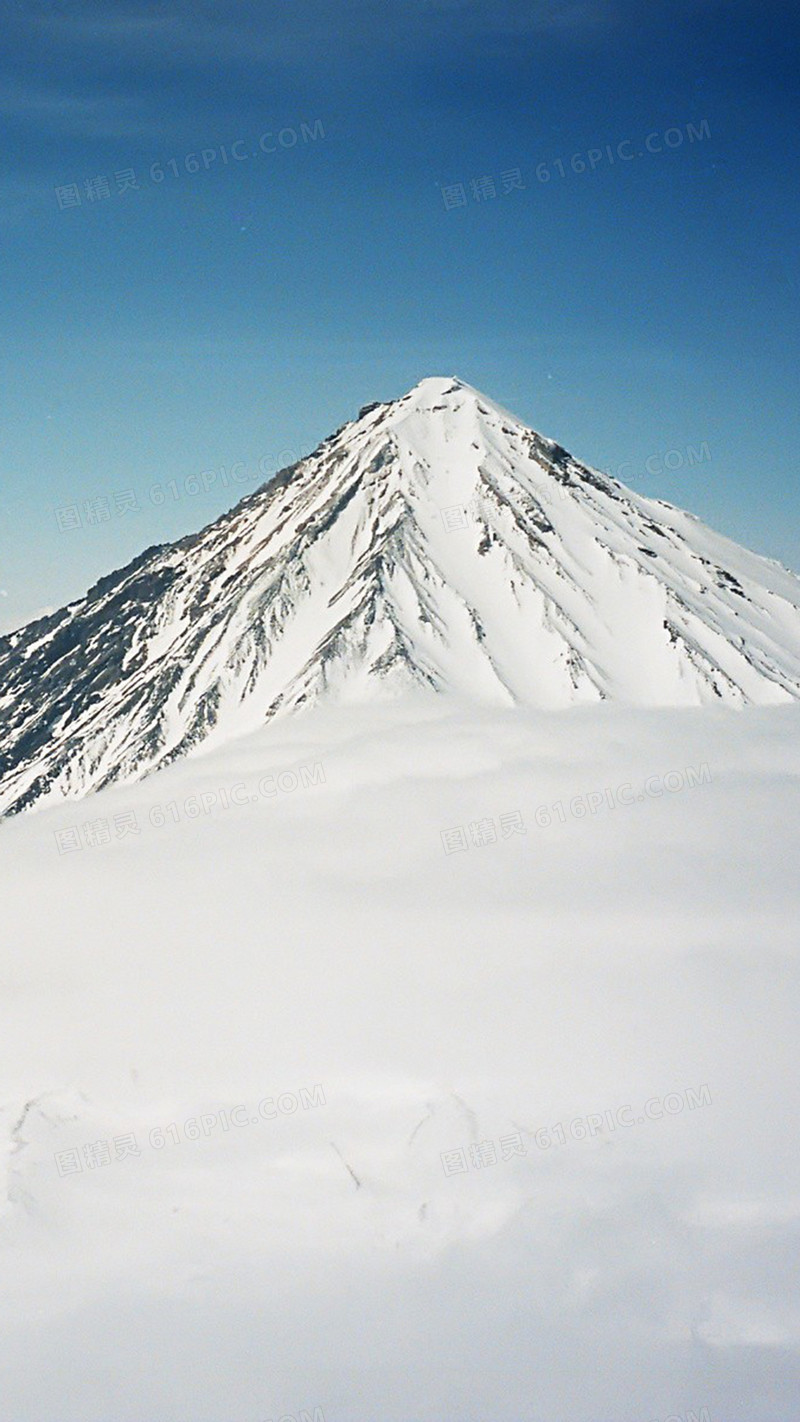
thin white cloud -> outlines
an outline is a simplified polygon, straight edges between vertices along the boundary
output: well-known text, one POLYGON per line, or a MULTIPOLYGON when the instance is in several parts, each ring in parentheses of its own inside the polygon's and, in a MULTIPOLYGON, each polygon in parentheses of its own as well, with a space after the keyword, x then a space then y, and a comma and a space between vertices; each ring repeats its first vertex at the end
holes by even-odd
POLYGON ((498 0, 491 8, 481 0, 416 0, 395 12, 375 0, 339 0, 335 6, 319 0, 305 4, 301 26, 292 12, 270 15, 267 25, 259 8, 203 1, 183 5, 177 0, 165 10, 162 0, 130 5, 124 13, 74 2, 70 13, 45 21, 49 41, 60 46, 123 44, 129 61, 189 66, 213 59, 229 63, 286 65, 324 63, 330 44, 339 45, 346 38, 348 49, 376 53, 402 45, 413 49, 440 37, 443 24, 458 28, 452 39, 467 43, 477 35, 499 40, 552 33, 581 41, 621 23, 619 0, 498 0))
POLYGON ((595 31, 617 21, 618 17, 617 7, 612 0, 539 0, 534 5, 525 0, 508 0, 496 5, 488 12, 482 0, 423 0, 423 10, 458 13, 463 17, 471 17, 481 23, 481 28, 493 30, 498 33, 532 33, 550 30, 561 30, 566 32, 595 31))
POLYGON ((113 94, 79 95, 60 89, 37 88, 6 79, 0 82, 0 117, 45 128, 57 128, 59 132, 95 138, 162 137, 165 125, 154 115, 144 112, 140 101, 113 94))

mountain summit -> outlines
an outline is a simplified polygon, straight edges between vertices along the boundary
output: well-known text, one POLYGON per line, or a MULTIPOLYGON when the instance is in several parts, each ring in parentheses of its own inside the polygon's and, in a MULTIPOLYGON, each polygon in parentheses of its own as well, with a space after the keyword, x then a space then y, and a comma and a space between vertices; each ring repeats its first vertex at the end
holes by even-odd
POLYGON ((397 401, 369 405, 302 461, 285 469, 208 527, 171 545, 151 548, 124 569, 105 577, 79 601, 0 640, 0 814, 18 811, 46 798, 75 797, 114 781, 137 779, 206 743, 211 744, 328 698, 361 701, 418 687, 488 703, 556 708, 608 699, 639 705, 778 703, 800 698, 800 580, 770 560, 745 551, 670 505, 641 497, 612 478, 585 465, 456 378, 429 378, 397 401))

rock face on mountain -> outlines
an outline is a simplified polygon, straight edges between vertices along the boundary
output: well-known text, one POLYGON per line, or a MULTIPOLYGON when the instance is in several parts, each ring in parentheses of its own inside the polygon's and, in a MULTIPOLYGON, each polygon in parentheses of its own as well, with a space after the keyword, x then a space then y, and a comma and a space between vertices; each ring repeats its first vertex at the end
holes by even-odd
POLYGON ((612 478, 591 469, 459 380, 431 377, 396 402, 369 405, 301 462, 286 469, 200 533, 148 550, 126 568, 104 578, 79 601, 0 640, 0 815, 49 799, 76 797, 110 782, 136 779, 192 751, 327 699, 364 701, 416 687, 482 702, 555 708, 607 699, 642 705, 778 703, 800 698, 800 580, 776 563, 748 552, 668 504, 640 497, 612 478))

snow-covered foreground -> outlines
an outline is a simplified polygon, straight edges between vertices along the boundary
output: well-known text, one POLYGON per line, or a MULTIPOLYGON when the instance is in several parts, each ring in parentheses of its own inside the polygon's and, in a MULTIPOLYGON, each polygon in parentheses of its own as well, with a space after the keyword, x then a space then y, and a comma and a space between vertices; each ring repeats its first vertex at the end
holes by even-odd
POLYGON ((474 712, 408 706, 312 713, 171 768, 148 780, 0 826, 5 954, 2 976, 2 1317, 1 1422, 249 1422, 322 1413, 326 1422, 594 1422, 706 1417, 712 1422, 795 1422, 800 1386, 797 966, 800 708, 664 711, 474 712))

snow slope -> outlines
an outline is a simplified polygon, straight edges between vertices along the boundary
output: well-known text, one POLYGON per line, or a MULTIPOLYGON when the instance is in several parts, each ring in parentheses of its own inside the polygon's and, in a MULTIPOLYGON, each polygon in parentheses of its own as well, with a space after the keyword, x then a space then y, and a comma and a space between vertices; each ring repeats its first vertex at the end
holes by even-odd
POLYGON ((634 705, 781 704, 800 697, 800 581, 779 565, 743 550, 670 505, 644 498, 584 465, 459 380, 432 377, 397 401, 368 407, 314 451, 197 535, 146 552, 130 566, 101 580, 86 597, 0 641, 0 814, 142 776, 200 747, 210 749, 275 717, 330 700, 360 703, 409 691, 438 692, 486 705, 554 708, 612 700, 634 705))
POLYGON ((800 707, 660 710, 585 705, 568 715, 515 708, 452 713, 443 697, 432 705, 331 708, 278 722, 145 781, 7 820, 0 827, 3 932, 0 1130, 6 1183, 0 1207, 0 1417, 3 1422, 259 1422, 322 1412, 325 1422, 688 1422, 796 1422, 800 1370, 797 1014, 799 890, 792 848, 800 831, 800 707), (85 822, 112 825, 110 841, 60 854, 54 834, 85 822), (470 847, 447 854, 440 834, 462 827, 470 847), (445 1174, 442 1152, 465 1151, 466 1170, 445 1174), (62 1176, 55 1155, 77 1150, 82 1168, 62 1176), (113 1142, 134 1135, 140 1154, 118 1158, 113 1142), (135 815, 138 831, 118 838, 112 826, 135 815), (502 1139, 518 1134, 523 1148, 503 1159, 502 1139))

